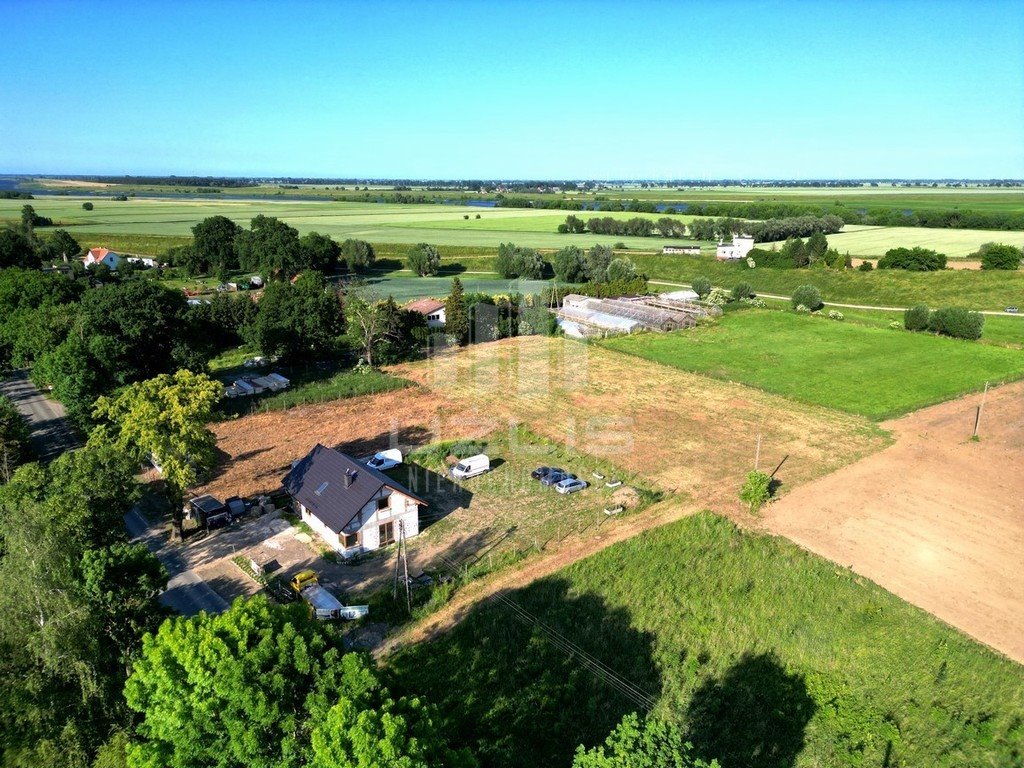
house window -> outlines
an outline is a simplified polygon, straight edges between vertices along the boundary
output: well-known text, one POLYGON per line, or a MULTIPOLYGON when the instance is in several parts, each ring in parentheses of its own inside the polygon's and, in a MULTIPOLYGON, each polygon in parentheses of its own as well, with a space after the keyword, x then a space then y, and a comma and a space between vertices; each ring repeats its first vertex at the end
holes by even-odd
POLYGON ((379 525, 379 546, 384 546, 394 542, 394 522, 389 522, 379 525))
POLYGON ((383 497, 378 499, 377 500, 377 512, 382 511, 390 508, 389 497, 383 497))
POLYGON ((342 546, 347 549, 359 546, 359 535, 357 531, 356 533, 346 534, 341 534, 341 540, 342 546))

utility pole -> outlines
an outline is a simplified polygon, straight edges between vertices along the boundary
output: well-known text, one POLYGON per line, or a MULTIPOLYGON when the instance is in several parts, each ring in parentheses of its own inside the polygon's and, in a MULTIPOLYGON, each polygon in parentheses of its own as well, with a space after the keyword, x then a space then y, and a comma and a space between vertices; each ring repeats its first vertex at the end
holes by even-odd
POLYGON ((990 383, 986 381, 981 403, 977 408, 975 425, 973 435, 974 438, 978 438, 978 434, 979 430, 981 417, 987 396, 988 387, 990 383))

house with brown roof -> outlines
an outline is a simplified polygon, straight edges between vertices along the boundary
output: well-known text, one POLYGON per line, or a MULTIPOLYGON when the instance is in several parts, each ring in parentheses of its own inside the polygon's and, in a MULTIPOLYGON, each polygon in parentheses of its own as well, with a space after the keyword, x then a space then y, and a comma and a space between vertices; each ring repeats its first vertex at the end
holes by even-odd
POLYGON ((422 314, 426 317, 428 328, 434 328, 442 327, 446 324, 445 307, 445 302, 431 298, 423 298, 410 303, 404 308, 422 314))
POLYGON ((296 463, 283 480, 283 487, 291 497, 296 510, 304 521, 335 550, 344 557, 375 550, 397 541, 401 533, 407 538, 419 534, 419 508, 428 503, 386 475, 339 451, 317 444, 306 457, 296 463))

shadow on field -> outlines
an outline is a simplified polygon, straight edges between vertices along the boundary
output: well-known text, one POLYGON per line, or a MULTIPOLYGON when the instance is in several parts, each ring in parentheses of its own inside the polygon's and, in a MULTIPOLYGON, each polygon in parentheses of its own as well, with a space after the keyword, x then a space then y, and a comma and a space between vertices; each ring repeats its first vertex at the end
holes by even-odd
POLYGON ((788 768, 794 764, 804 745, 804 733, 807 724, 815 712, 816 706, 807 691, 803 676, 787 673, 773 654, 748 654, 739 659, 720 679, 707 681, 694 693, 687 715, 689 730, 685 740, 692 742, 696 754, 708 760, 716 758, 725 766, 743 766, 747 768, 788 768))
MULTIPOLYGON (((438 706, 446 734, 454 743, 470 747, 485 767, 570 766, 576 746, 601 743, 624 715, 638 710, 638 705, 585 667, 578 656, 559 649, 539 627, 520 618, 512 608, 493 599, 468 611, 453 630, 432 642, 412 646, 390 660, 396 688, 404 693, 419 694, 438 706)), ((634 630, 627 610, 609 607, 600 596, 574 593, 566 579, 548 578, 504 596, 654 698, 660 694, 661 680, 652 658, 652 635, 634 630)))
POLYGON ((469 508, 473 496, 472 492, 448 477, 416 464, 409 462, 388 472, 391 476, 404 484, 408 489, 428 502, 428 506, 421 509, 420 516, 421 530, 437 522, 460 508, 469 508))

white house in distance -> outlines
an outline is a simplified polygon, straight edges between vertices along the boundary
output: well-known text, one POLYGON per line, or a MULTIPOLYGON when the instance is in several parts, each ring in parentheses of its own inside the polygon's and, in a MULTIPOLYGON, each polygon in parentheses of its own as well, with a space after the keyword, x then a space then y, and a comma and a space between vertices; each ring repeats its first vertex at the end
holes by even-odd
POLYGON ((754 246, 754 238, 745 236, 734 236, 731 244, 719 243, 716 250, 716 258, 720 260, 737 260, 745 258, 754 246))
POLYGON ((446 324, 445 303, 436 299, 430 298, 424 298, 412 302, 407 305, 406 309, 417 312, 424 315, 427 320, 427 324, 429 328, 437 328, 442 327, 446 324))
POLYGON ((364 552, 372 551, 397 541, 402 530, 407 538, 419 534, 419 506, 426 506, 426 502, 386 475, 336 450, 317 444, 309 454, 295 465, 282 481, 302 519, 333 548, 346 558, 364 552))
POLYGON ((701 250, 699 245, 665 245, 662 250, 663 254, 675 254, 696 255, 700 255, 701 250))
POLYGON ((83 260, 86 267, 96 264, 101 264, 106 266, 113 271, 117 270, 123 258, 120 254, 105 248, 91 248, 85 255, 83 260))

